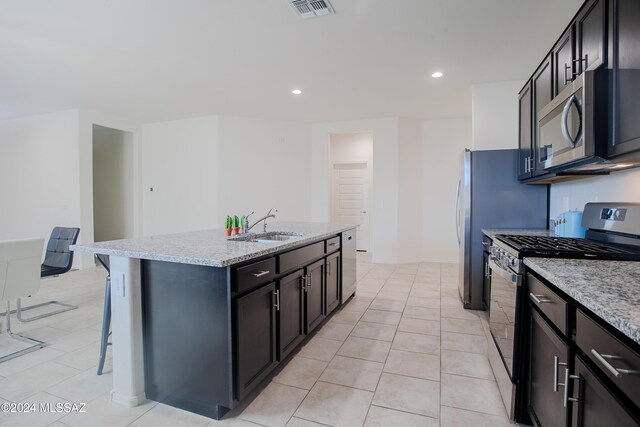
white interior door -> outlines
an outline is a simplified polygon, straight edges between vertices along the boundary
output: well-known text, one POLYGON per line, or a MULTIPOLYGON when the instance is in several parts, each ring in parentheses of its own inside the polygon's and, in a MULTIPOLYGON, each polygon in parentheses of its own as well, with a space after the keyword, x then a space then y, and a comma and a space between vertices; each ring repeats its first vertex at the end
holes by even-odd
POLYGON ((333 169, 332 214, 332 222, 343 224, 356 224, 360 226, 356 229, 356 244, 357 250, 365 251, 369 250, 370 242, 370 217, 369 170, 366 162, 360 162, 358 163, 335 163, 333 169))

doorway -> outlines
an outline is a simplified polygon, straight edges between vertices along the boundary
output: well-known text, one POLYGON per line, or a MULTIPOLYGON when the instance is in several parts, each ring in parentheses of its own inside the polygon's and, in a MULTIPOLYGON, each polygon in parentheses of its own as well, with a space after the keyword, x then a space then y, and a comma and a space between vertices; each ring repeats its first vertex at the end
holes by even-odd
POLYGON ((134 188, 133 133, 97 125, 93 125, 92 141, 93 153, 93 216, 94 242, 131 238, 134 237, 134 188))
POLYGON ((342 134, 330 134, 331 189, 330 212, 332 222, 342 224, 355 224, 359 225, 356 230, 356 247, 358 251, 370 251, 372 230, 371 223, 371 206, 372 160, 373 152, 372 148, 373 136, 371 132, 354 132, 342 134))

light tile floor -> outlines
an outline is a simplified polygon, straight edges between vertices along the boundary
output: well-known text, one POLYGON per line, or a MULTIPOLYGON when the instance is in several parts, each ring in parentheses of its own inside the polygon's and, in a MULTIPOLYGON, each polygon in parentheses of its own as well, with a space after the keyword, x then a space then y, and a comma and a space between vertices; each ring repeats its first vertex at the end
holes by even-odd
MULTIPOLYGON (((129 408, 110 402, 109 393, 112 385, 111 358, 107 359, 104 376, 95 375, 98 356, 105 274, 100 268, 71 272, 58 278, 43 280, 41 290, 31 303, 55 299, 79 305, 80 309, 26 324, 12 322, 15 331, 48 342, 45 348, 0 364, 0 402, 55 403, 87 403, 84 413, 0 413, 0 425, 5 426, 198 426, 401 426, 509 426, 493 374, 486 355, 488 342, 486 314, 463 310, 457 294, 457 265, 432 263, 393 265, 371 264, 368 254, 358 254, 358 294, 336 313, 284 364, 247 399, 220 422, 154 402, 148 402, 136 408, 129 408)), ((0 334, 0 355, 15 349, 5 334, 0 334)))

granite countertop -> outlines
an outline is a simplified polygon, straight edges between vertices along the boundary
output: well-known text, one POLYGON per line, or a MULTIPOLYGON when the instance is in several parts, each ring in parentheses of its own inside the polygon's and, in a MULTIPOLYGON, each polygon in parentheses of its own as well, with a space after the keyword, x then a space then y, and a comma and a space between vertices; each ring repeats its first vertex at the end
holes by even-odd
POLYGON ((300 238, 273 243, 264 243, 240 241, 234 241, 225 235, 224 229, 216 229, 154 236, 131 239, 102 242, 86 245, 76 245, 70 247, 73 251, 152 260, 219 267, 224 267, 241 262, 332 236, 338 233, 355 228, 355 225, 341 225, 325 223, 290 222, 268 222, 268 232, 282 231, 299 234, 300 238))
POLYGON ((504 234, 521 235, 549 236, 555 236, 555 233, 553 231, 545 229, 482 229, 482 233, 494 240, 496 235, 504 234))
POLYGON ((541 258, 525 258, 524 263, 551 283, 628 337, 640 345, 640 262, 616 261, 584 260, 541 258))

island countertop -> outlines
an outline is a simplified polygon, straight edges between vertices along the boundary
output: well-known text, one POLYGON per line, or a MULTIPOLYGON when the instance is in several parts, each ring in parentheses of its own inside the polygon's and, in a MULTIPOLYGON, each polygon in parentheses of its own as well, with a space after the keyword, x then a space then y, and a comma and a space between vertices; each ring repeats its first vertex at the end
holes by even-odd
POLYGON ((268 232, 291 232, 299 234, 299 238, 273 243, 263 243, 243 241, 236 241, 226 236, 223 229, 217 229, 197 231, 95 243, 88 245, 75 245, 70 247, 73 251, 124 257, 218 267, 224 267, 329 237, 356 227, 355 225, 342 225, 326 223, 291 222, 269 222, 268 227, 268 232))
POLYGON ((640 281, 640 262, 635 262, 574 259, 538 258, 525 258, 524 263, 547 280, 609 324, 640 345, 640 290, 637 285, 640 281))

